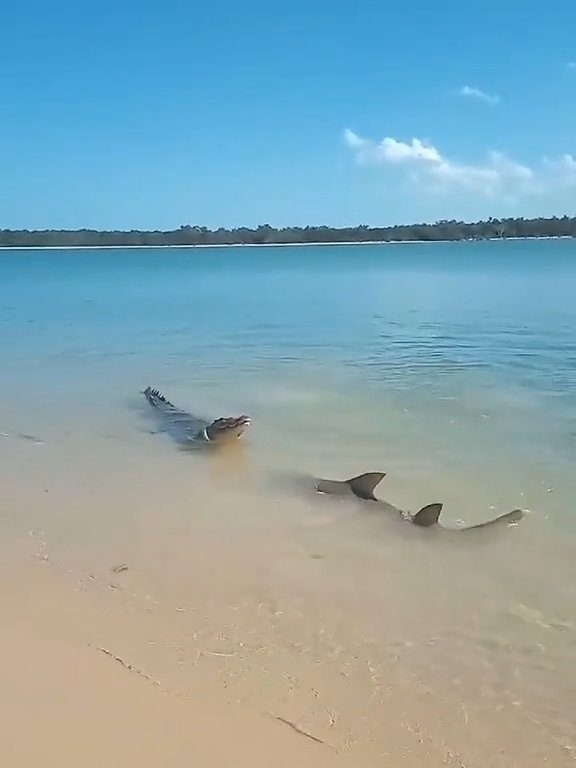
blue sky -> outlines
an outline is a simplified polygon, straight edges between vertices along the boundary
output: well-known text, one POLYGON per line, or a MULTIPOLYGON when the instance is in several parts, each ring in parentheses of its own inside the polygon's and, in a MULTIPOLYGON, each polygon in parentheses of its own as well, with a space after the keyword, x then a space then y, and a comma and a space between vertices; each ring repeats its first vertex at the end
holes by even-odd
POLYGON ((576 213, 576 3, 503 0, 471 4, 414 0, 410 3, 319 1, 265 2, 179 1, 26 2, 3 5, 0 17, 0 228, 174 228, 186 223, 210 226, 392 224, 455 218, 576 213))

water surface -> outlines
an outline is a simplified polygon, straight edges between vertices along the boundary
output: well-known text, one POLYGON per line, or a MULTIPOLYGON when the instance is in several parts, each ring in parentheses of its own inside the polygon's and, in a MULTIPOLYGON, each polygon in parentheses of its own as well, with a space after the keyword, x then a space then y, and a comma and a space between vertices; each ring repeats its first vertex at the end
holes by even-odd
POLYGON ((135 608, 153 601, 159 664, 166 674, 183 675, 182 658, 196 658, 198 636, 214 644, 227 637, 227 667, 216 668, 234 694, 288 709, 352 750, 368 764, 386 751, 378 739, 379 721, 391 695, 424 722, 434 745, 482 765, 559 765, 573 756, 576 628, 574 465, 576 441, 576 248, 571 241, 505 242, 316 247, 0 252, 0 447, 7 505, 2 515, 40 536, 52 560, 80 575, 104 574, 115 559, 137 564, 124 578, 135 608), (531 510, 522 524, 473 547, 456 538, 429 537, 356 504, 304 497, 282 480, 289 470, 342 478, 377 468, 389 473, 377 493, 411 511, 431 501, 444 500, 443 523, 476 522, 519 506, 531 510), (206 418, 248 412, 255 420, 242 452, 211 462, 178 451, 164 435, 154 435, 140 391, 148 384, 161 388, 172 401, 206 418), (320 699, 340 712, 337 723, 328 718, 320 699), (195 605, 194 622, 181 607, 195 605))

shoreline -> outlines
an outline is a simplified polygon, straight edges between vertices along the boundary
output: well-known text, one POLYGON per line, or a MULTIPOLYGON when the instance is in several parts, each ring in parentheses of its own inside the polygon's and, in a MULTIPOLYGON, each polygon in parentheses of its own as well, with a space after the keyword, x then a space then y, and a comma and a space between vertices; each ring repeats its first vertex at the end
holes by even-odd
MULTIPOLYGON (((122 755, 122 764, 141 768, 201 766, 336 768, 381 766, 385 756, 401 755, 404 768, 444 768, 454 765, 537 768, 547 759, 560 768, 571 761, 548 730, 525 732, 528 719, 540 711, 515 707, 493 679, 493 671, 530 660, 526 653, 540 637, 537 625, 570 615, 563 608, 525 599, 510 586, 469 635, 462 635, 476 611, 472 598, 495 593, 513 561, 513 542, 484 562, 493 576, 479 586, 463 577, 453 598, 420 594, 423 576, 438 584, 442 574, 458 575, 470 555, 435 546, 427 551, 390 530, 379 537, 368 521, 319 517, 314 521, 313 506, 285 499, 274 512, 274 498, 257 485, 255 492, 215 495, 209 478, 179 462, 161 444, 130 458, 122 443, 99 454, 86 453, 75 440, 56 454, 24 442, 18 445, 5 503, 13 518, 0 519, 0 570, 5 622, 0 634, 0 675, 6 691, 0 750, 12 768, 30 768, 49 754, 55 764, 101 768, 109 754, 122 755), (496 638, 491 616, 509 606, 520 614, 498 622, 496 638), (419 564, 407 572, 403 565, 412 552, 419 564), (192 483, 195 489, 193 514, 186 496, 192 483), (21 480, 31 463, 35 470, 24 488, 21 480), (96 473, 99 491, 85 495, 96 473), (463 689, 450 683, 450 674, 464 680, 463 689), (481 665, 487 672, 477 676, 471 669, 481 665), (464 637, 470 653, 457 640, 464 637), (129 566, 118 574, 115 565, 129 566)), ((529 700, 559 680, 553 672, 526 688, 514 681, 510 696, 529 700)), ((548 650, 555 665, 569 659, 569 647, 559 655, 558 640, 547 637, 548 650)), ((528 544, 525 525, 516 532, 528 544)))
POLYGON ((226 764, 243 768, 266 768, 271 764, 284 768, 297 764, 305 768, 350 768, 354 763, 349 755, 338 753, 328 744, 271 712, 263 712, 248 703, 230 700, 215 674, 197 680, 189 689, 179 689, 160 664, 153 665, 153 677, 139 667, 142 647, 126 639, 119 610, 107 596, 79 585, 77 577, 49 559, 42 550, 38 551, 33 538, 11 530, 2 545, 1 572, 5 586, 0 589, 6 617, 0 632, 0 679, 6 692, 0 711, 5 725, 0 736, 0 750, 10 768, 28 768, 36 764, 96 767, 104 765, 137 765, 141 768, 182 768, 195 764, 213 768, 226 764))
POLYGON ((492 242, 550 240, 575 240, 576 238, 569 235, 561 235, 559 236, 538 236, 474 239, 442 240, 398 240, 364 241, 312 242, 278 243, 254 243, 188 244, 174 245, 170 244, 156 245, 80 245, 54 246, 0 246, 0 251, 43 250, 115 250, 178 249, 211 249, 234 248, 267 248, 290 247, 309 247, 374 246, 397 245, 423 245, 492 242))

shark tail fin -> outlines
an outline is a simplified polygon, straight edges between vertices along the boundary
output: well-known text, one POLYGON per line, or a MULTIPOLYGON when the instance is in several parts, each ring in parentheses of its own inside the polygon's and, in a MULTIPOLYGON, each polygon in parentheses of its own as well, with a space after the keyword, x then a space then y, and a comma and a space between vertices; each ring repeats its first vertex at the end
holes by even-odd
POLYGON ((514 524, 518 522, 525 516, 525 512, 521 509, 516 509, 509 512, 501 515, 496 518, 489 523, 492 524, 508 524, 506 525, 514 524))
POLYGON ((465 529, 463 530, 471 530, 496 525, 512 525, 518 523, 525 515, 525 511, 521 509, 516 509, 501 515, 493 519, 465 529))
POLYGON ((502 520, 505 521, 509 524, 517 523, 518 522, 525 517, 525 510, 519 508, 511 511, 512 512, 507 513, 502 516, 502 520))
POLYGON ((433 503, 423 507, 412 517, 411 522, 416 525, 422 527, 429 527, 438 523, 438 520, 443 507, 443 503, 433 503))
POLYGON ((374 490, 384 477, 386 473, 380 472, 368 472, 345 481, 355 495, 362 499, 369 500, 375 500, 374 490))

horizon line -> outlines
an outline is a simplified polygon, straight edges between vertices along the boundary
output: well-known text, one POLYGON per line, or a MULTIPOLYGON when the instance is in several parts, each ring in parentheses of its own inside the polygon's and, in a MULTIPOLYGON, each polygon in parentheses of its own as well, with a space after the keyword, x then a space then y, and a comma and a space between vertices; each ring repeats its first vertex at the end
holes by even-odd
POLYGON ((470 226, 516 222, 531 223, 542 221, 566 220, 576 221, 576 215, 565 215, 539 216, 527 218, 522 216, 492 217, 474 220, 440 219, 433 222, 416 222, 400 224, 378 225, 359 224, 336 226, 321 224, 275 226, 267 223, 251 227, 243 225, 232 227, 221 226, 212 228, 201 225, 191 225, 187 224, 171 229, 108 229, 84 227, 74 229, 53 227, 49 228, 33 229, 20 228, 16 229, 4 227, 0 228, 0 232, 7 233, 26 233, 30 234, 59 233, 76 233, 85 232, 105 234, 128 234, 132 233, 153 234, 165 234, 186 231, 208 232, 214 234, 220 231, 233 232, 244 230, 251 232, 256 232, 263 229, 280 232, 288 230, 314 230, 318 229, 335 231, 358 230, 388 230, 417 227, 438 227, 447 225, 470 226))

